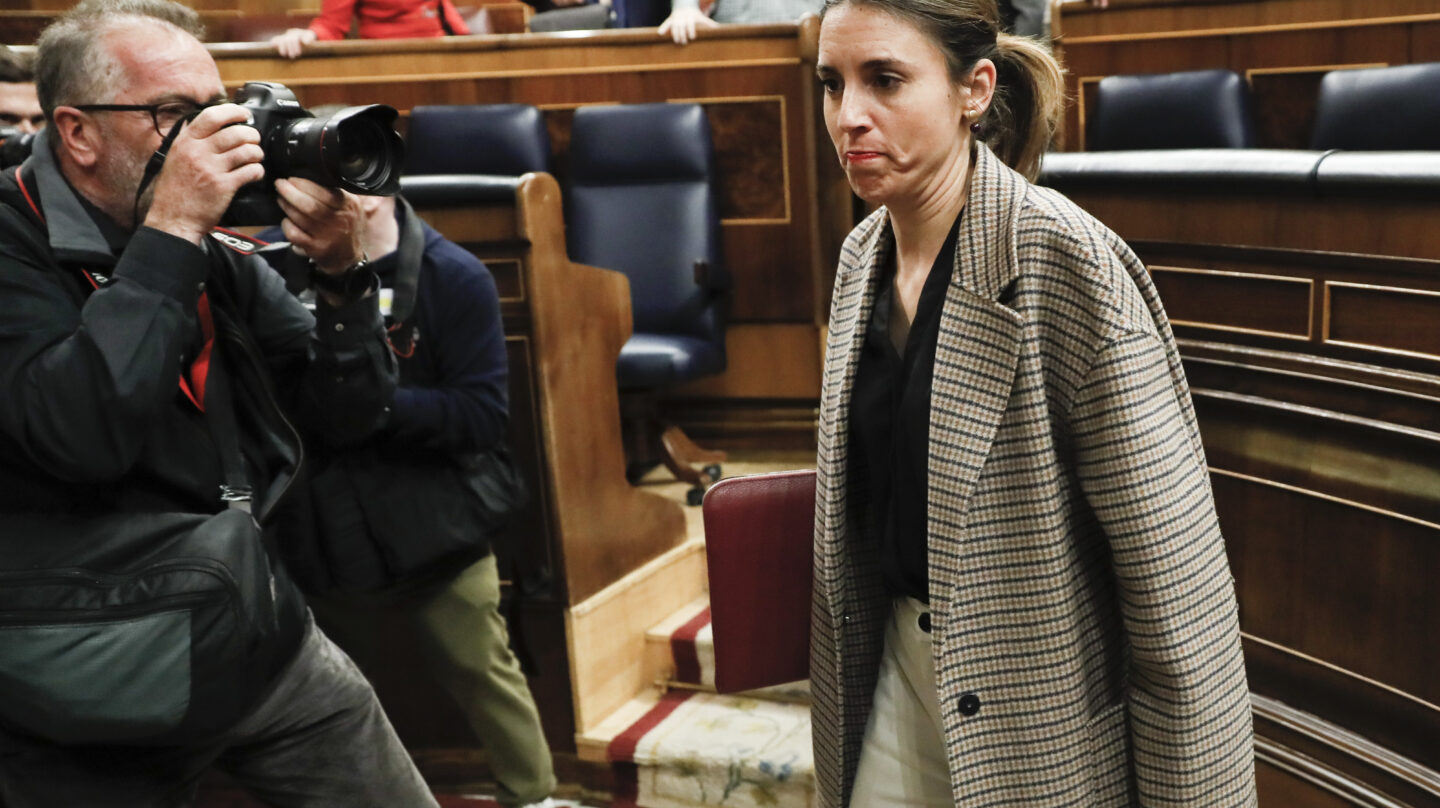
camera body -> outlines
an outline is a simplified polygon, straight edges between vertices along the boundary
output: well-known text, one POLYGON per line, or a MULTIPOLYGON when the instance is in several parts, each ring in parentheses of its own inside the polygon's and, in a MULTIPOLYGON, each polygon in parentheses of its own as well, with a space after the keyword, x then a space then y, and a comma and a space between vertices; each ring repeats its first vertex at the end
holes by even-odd
POLYGON ((281 84, 268 82, 248 82, 238 91, 234 102, 250 110, 254 126, 260 133, 266 179, 240 188, 220 223, 233 226, 278 224, 284 218, 272 183, 282 177, 302 177, 321 185, 365 195, 392 195, 398 192, 404 145, 393 126, 399 114, 391 107, 379 104, 347 107, 326 118, 316 118, 299 104, 293 92, 281 84))
POLYGON ((20 164, 31 154, 35 133, 22 133, 18 127, 0 127, 0 169, 20 164))

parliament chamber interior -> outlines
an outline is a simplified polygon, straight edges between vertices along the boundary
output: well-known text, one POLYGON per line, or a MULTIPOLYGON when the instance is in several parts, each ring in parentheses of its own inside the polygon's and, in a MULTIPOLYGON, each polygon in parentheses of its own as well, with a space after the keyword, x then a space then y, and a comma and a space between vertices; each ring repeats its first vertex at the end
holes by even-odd
MULTIPOLYGON (((208 46, 229 89, 257 79, 285 84, 304 105, 381 103, 395 107, 408 150, 402 193, 427 222, 486 262, 498 285, 509 359, 510 445, 532 495, 498 546, 513 645, 525 668, 566 799, 588 806, 815 805, 806 682, 738 694, 716 693, 701 494, 717 477, 813 467, 830 297, 844 236, 869 211, 852 194, 827 138, 815 72, 819 23, 719 26, 681 47, 645 28, 528 33, 534 10, 521 2, 480 3, 465 9, 475 34, 435 39, 316 42, 299 60, 280 59, 265 39, 316 14, 319 0, 189 0, 209 26, 208 46), (679 279, 645 271, 644 254, 693 251, 679 279), (696 195, 714 200, 699 221, 674 216, 696 195), (684 340, 685 362, 670 362, 670 339, 684 340), (631 363, 616 363, 633 334, 631 363)), ((1420 0, 1052 0, 1051 46, 1065 69, 1066 111, 1038 183, 1061 191, 1122 237, 1145 263, 1167 309, 1189 381, 1238 599, 1245 665, 1252 697, 1259 802, 1267 808, 1440 806, 1440 357, 1440 3, 1420 0)), ((403 628, 379 623, 386 663, 366 672, 427 781, 456 805, 483 804, 457 795, 493 793, 485 751, 427 673, 403 628)), ((10 0, 0 15, 0 40, 24 49, 68 1, 10 0)), ((207 785, 204 806, 252 806, 221 779, 207 785)))

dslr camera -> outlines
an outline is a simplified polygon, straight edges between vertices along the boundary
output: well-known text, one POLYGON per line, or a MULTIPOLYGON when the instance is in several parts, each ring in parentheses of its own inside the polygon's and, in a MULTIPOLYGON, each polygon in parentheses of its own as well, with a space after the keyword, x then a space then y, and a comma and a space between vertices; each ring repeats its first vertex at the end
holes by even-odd
POLYGON ((386 196, 398 193, 404 144, 393 128, 398 115, 393 107, 377 104, 348 107, 322 119, 302 108, 292 91, 279 83, 249 81, 237 92, 235 103, 248 109, 253 117, 253 127, 260 131, 266 180, 241 187, 220 223, 232 226, 279 224, 283 217, 273 185, 274 179, 299 176, 330 188, 338 188, 360 195, 386 196))
POLYGON ((0 127, 0 169, 14 166, 20 164, 30 155, 35 134, 31 133, 22 133, 18 127, 0 127))

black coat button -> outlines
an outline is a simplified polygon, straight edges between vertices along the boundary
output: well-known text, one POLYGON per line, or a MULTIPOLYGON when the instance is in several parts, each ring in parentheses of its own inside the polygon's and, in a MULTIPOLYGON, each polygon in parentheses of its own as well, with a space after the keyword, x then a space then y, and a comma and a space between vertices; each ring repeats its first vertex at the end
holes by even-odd
POLYGON ((977 695, 970 693, 961 696, 958 703, 958 709, 962 715, 968 717, 976 715, 980 708, 980 701, 977 695))
POLYGON ((930 634, 931 628, 931 620, 930 613, 926 612, 920 614, 918 618, 918 624, 920 629, 925 632, 930 634))

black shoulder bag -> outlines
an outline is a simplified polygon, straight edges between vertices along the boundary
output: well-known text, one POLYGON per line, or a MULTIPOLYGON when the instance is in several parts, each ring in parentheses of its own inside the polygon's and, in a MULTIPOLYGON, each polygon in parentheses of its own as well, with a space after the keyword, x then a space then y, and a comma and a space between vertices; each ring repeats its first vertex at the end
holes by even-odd
POLYGON ((277 585, 256 519, 252 518, 234 418, 223 374, 211 371, 206 416, 222 455, 226 484, 219 493, 229 506, 218 514, 113 512, 94 514, 0 514, 0 722, 8 728, 63 744, 171 745, 210 736, 229 728, 244 715, 268 683, 279 662, 297 644, 304 626, 283 620, 277 605, 277 585))
MULTIPOLYGON (((308 574, 298 576, 302 587, 316 594, 332 589, 351 592, 373 592, 446 579, 491 552, 490 542, 527 501, 527 490, 505 443, 481 453, 459 455, 366 445, 334 450, 312 473, 310 491, 319 547, 318 560, 308 574)), ((406 325, 416 303, 425 237, 418 216, 403 198, 396 198, 405 216, 400 236, 389 329, 400 345, 391 345, 399 356, 409 356, 414 344, 406 325)))

